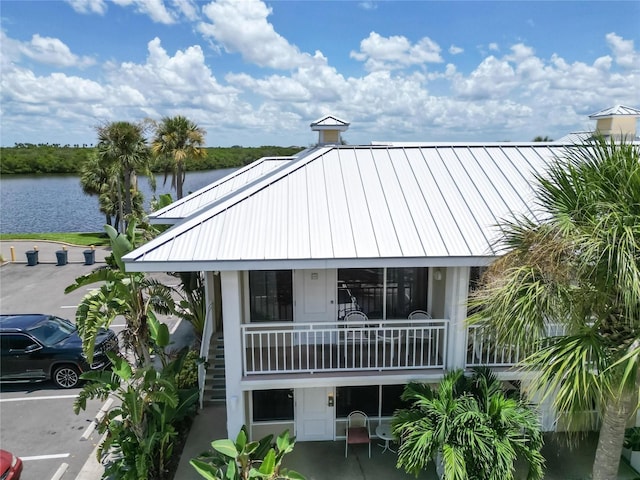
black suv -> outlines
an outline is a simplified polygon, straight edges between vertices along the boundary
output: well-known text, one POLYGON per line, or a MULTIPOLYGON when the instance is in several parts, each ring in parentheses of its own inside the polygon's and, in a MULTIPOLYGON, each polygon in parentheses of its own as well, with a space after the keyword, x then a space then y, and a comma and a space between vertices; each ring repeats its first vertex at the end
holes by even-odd
POLYGON ((103 369, 111 364, 104 352, 110 351, 118 352, 118 340, 113 330, 101 329, 97 336, 93 364, 88 364, 82 350, 82 344, 75 325, 68 320, 44 314, 19 314, 17 315, 0 315, 0 381, 38 381, 51 379, 59 388, 72 388, 77 386, 80 381, 79 375, 84 371, 103 369))

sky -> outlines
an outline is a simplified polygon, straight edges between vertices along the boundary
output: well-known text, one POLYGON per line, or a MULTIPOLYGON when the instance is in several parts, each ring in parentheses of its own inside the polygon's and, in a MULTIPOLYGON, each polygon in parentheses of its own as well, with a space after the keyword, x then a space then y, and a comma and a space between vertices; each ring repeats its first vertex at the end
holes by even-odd
POLYGON ((109 122, 159 120, 166 116, 185 115, 206 131, 206 146, 312 145, 318 139, 309 124, 329 113, 351 123, 343 138, 348 144, 367 144, 374 141, 530 141, 537 136, 560 137, 572 131, 592 130, 596 124, 587 115, 618 104, 640 108, 640 1, 391 1, 129 0, 1 0, 0 9, 0 144, 7 147, 19 143, 95 144, 96 128, 109 122))

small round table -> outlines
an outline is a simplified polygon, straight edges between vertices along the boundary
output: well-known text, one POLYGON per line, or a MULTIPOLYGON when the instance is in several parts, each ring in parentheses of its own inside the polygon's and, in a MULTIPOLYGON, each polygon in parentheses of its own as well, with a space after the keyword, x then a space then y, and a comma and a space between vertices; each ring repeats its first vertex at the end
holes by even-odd
POLYGON ((384 447, 382 453, 388 450, 393 453, 396 452, 390 448, 389 442, 394 440, 394 436, 392 435, 391 428, 391 424, 388 422, 380 422, 376 428, 375 432, 378 437, 385 442, 384 445, 380 444, 378 446, 384 447))

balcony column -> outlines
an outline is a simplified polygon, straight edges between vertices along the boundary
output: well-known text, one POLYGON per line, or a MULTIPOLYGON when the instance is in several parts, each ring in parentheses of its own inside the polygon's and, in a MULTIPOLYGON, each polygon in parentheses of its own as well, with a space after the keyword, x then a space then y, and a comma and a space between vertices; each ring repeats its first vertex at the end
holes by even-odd
POLYGON ((240 327, 242 315, 241 272, 235 271, 224 271, 220 273, 221 279, 221 288, 225 362, 227 425, 227 433, 229 438, 235 438, 245 422, 245 404, 243 392, 240 385, 242 377, 243 353, 240 327))
POLYGON ((469 267, 448 267, 446 271, 445 303, 444 316, 450 320, 449 327, 447 334, 447 353, 446 366, 447 370, 452 370, 460 368, 465 368, 467 349, 467 342, 466 325, 469 276, 470 271, 469 267))

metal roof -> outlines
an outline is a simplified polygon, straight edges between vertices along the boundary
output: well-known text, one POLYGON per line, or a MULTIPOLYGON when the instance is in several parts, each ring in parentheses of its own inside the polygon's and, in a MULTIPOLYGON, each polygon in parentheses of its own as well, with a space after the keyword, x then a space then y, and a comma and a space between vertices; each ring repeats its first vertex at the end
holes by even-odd
POLYGON ((331 115, 327 115, 309 124, 313 130, 332 129, 342 130, 340 131, 346 131, 350 124, 350 123, 335 116, 331 115))
POLYGON ((613 107, 607 108, 592 114, 588 117, 591 119, 605 118, 613 116, 633 116, 637 117, 640 116, 640 110, 636 109, 636 108, 619 105, 613 107))
POLYGON ((246 166, 239 169, 217 181, 196 191, 149 215, 150 224, 173 224, 197 212, 232 193, 236 193, 246 186, 267 174, 274 171, 294 158, 295 157, 264 157, 246 166))
POLYGON ((144 271, 223 270, 423 265, 476 265, 496 256, 497 222, 514 214, 526 214, 534 218, 533 173, 543 173, 547 161, 560 153, 561 145, 504 143, 500 144, 444 145, 332 146, 313 150, 290 161, 285 165, 187 219, 126 256, 127 269, 144 271))

